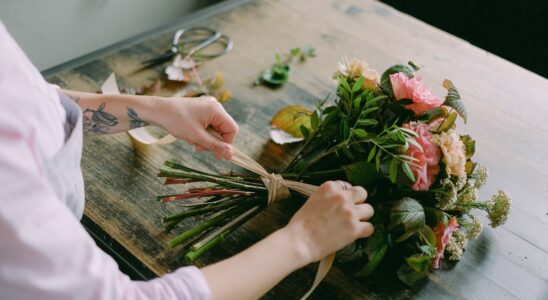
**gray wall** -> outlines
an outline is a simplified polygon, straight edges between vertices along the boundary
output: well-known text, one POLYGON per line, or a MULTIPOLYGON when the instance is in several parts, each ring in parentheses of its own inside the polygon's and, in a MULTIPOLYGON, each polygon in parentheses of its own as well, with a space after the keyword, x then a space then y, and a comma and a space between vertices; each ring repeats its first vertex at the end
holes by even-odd
POLYGON ((0 19, 11 34, 38 68, 42 70, 46 69, 127 38, 160 26, 188 14, 218 0, 78 0, 0 0, 0 19))

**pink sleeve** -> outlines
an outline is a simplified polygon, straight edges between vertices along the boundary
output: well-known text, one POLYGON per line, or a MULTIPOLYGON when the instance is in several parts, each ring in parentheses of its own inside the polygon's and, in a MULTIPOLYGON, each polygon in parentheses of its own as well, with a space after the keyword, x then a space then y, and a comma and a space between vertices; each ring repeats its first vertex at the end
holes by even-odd
POLYGON ((182 268, 173 273, 147 282, 131 281, 127 276, 120 272, 114 260, 99 249, 72 213, 56 196, 45 176, 41 172, 40 157, 36 154, 34 134, 27 126, 21 125, 25 122, 24 118, 14 125, 5 118, 0 118, 0 299, 149 299, 210 299, 208 286, 201 272, 195 267, 182 268))

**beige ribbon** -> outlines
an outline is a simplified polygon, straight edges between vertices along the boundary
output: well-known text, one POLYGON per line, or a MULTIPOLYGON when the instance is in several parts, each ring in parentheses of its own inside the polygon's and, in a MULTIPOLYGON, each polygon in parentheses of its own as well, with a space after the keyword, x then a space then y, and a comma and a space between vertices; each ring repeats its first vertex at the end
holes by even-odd
MULTIPOLYGON (((233 147, 233 155, 230 161, 235 164, 260 176, 268 191, 268 204, 290 197, 290 189, 307 196, 313 194, 319 187, 301 182, 283 179, 281 175, 267 172, 261 165, 248 155, 233 147)), ((168 144, 173 142, 177 139, 169 134, 159 138, 153 135, 148 129, 149 125, 128 131, 131 137, 139 143, 148 145, 163 144, 168 144)), ((334 261, 335 252, 321 259, 312 287, 309 290, 300 300, 308 298, 325 277, 329 271, 334 261)), ((120 94, 114 73, 112 73, 104 83, 101 88, 103 94, 120 94)), ((214 136, 222 140, 218 132, 211 128, 207 131, 214 136)))

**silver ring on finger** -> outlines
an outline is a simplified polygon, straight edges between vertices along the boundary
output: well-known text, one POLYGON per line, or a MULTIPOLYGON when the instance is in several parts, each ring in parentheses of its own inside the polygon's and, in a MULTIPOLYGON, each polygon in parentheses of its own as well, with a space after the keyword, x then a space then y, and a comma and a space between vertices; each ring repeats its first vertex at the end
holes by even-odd
POLYGON ((343 190, 347 190, 348 187, 347 187, 346 183, 340 180, 337 180, 337 182, 341 185, 343 190))

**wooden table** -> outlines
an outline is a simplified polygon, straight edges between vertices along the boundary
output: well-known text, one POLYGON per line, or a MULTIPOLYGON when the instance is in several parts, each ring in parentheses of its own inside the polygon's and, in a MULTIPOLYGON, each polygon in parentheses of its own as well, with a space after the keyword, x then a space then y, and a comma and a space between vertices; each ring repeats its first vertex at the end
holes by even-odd
MULTIPOLYGON (((366 59, 375 68, 382 70, 391 65, 412 60, 423 67, 422 74, 438 94, 443 95, 441 81, 449 77, 460 90, 469 111, 469 123, 464 129, 476 138, 478 146, 476 158, 489 167, 491 177, 480 195, 486 197, 500 187, 513 195, 514 202, 511 215, 506 225, 496 230, 486 229, 479 239, 470 243, 462 260, 453 269, 434 272, 424 284, 409 289, 389 275, 376 274, 366 279, 355 278, 336 265, 314 294, 314 299, 459 298, 492 299, 510 298, 548 299, 548 92, 548 81, 530 72, 376 1, 342 0, 318 1, 264 0, 255 2, 239 1, 224 2, 168 26, 46 72, 48 80, 70 89, 96 91, 111 72, 116 72, 121 85, 135 87, 154 80, 162 72, 160 67, 135 74, 139 62, 167 50, 172 33, 181 26, 207 25, 228 34, 235 42, 234 51, 201 67, 201 74, 212 75, 217 69, 225 72, 226 86, 233 90, 234 99, 225 106, 240 125, 241 131, 235 144, 272 170, 279 170, 295 154, 296 146, 278 146, 268 140, 268 123, 272 115, 284 105, 299 103, 309 107, 335 88, 330 79, 339 58, 346 54, 366 59), (304 64, 295 66, 289 84, 278 90, 250 86, 260 71, 270 66, 275 51, 284 52, 293 46, 313 45, 317 50, 317 57, 304 64)), ((177 210, 177 205, 162 205, 155 201, 155 195, 172 192, 154 175, 165 159, 183 161, 193 166, 216 171, 229 170, 230 164, 212 162, 211 156, 196 153, 182 142, 160 147, 135 147, 126 133, 86 139, 82 164, 87 185, 86 216, 155 274, 162 275, 184 265, 177 251, 168 250, 164 244, 170 237, 162 232, 161 216, 177 210)), ((296 207, 295 203, 277 203, 234 234, 220 246, 197 262, 201 266, 233 255, 285 224, 296 207)), ((312 281, 316 266, 310 266, 291 275, 266 295, 265 299, 294 299, 304 294, 312 281)), ((163 96, 174 92, 163 90, 163 96)))

